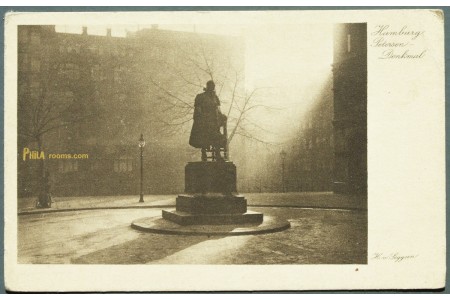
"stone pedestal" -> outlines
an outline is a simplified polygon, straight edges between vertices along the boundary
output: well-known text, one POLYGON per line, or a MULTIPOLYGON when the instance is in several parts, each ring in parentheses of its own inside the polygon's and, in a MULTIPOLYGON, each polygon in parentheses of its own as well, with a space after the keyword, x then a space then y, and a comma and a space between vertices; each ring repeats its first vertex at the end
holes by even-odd
POLYGON ((220 162, 215 161, 211 162, 189 162, 185 168, 185 193, 191 194, 202 193, 237 193, 236 180, 237 177, 236 172, 236 166, 231 162, 220 162))
POLYGON ((192 162, 188 163, 185 169, 185 194, 178 196, 176 200, 176 210, 169 211, 163 210, 162 215, 164 219, 168 220, 180 225, 209 225, 259 223, 263 223, 263 214, 254 212, 247 211, 247 202, 244 196, 238 194, 236 187, 236 166, 231 162, 217 162, 192 162))

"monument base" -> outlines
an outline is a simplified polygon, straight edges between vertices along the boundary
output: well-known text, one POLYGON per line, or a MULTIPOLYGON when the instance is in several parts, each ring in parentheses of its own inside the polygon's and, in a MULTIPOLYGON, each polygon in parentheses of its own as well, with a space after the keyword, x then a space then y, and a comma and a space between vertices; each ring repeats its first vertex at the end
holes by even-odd
POLYGON ((158 217, 143 218, 133 221, 131 227, 137 230, 150 233, 176 235, 186 235, 209 236, 224 236, 247 235, 264 234, 282 231, 290 228, 290 223, 284 219, 271 216, 264 216, 264 219, 262 223, 231 224, 211 225, 180 225, 174 222, 158 217))
POLYGON ((244 196, 240 195, 212 193, 206 194, 189 194, 179 195, 176 200, 176 210, 169 211, 165 210, 162 211, 162 217, 179 225, 202 225, 236 224, 255 223, 263 223, 263 214, 254 212, 247 211, 247 202, 244 196))
POLYGON ((170 221, 180 225, 218 225, 241 224, 250 224, 248 223, 257 224, 263 222, 263 214, 255 212, 248 211, 242 214, 193 214, 174 210, 170 211, 163 210, 162 213, 163 218, 170 221))
POLYGON ((238 224, 257 224, 263 222, 263 214, 255 212, 247 212, 247 202, 244 196, 238 194, 236 190, 236 166, 231 162, 216 161, 212 162, 191 162, 186 165, 185 170, 185 190, 186 194, 179 195, 176 200, 176 210, 171 211, 163 210, 162 215, 163 219, 173 222, 179 225, 215 225, 238 224))
POLYGON ((216 161, 212 162, 189 162, 185 167, 185 192, 189 194, 204 193, 237 193, 237 183, 236 185, 237 178, 236 167, 233 162, 225 162, 216 161))
POLYGON ((131 225, 134 229, 146 232, 162 234, 201 235, 212 235, 225 236, 232 235, 263 234, 281 231, 290 228, 290 224, 287 220, 257 212, 247 211, 247 201, 244 196, 237 193, 236 186, 236 166, 231 162, 196 162, 188 163, 185 169, 185 193, 176 197, 176 210, 162 210, 162 217, 136 220, 131 225))
POLYGON ((211 193, 206 194, 183 194, 178 196, 176 200, 176 209, 179 211, 194 214, 241 214, 247 212, 247 202, 244 196, 240 195, 211 193))

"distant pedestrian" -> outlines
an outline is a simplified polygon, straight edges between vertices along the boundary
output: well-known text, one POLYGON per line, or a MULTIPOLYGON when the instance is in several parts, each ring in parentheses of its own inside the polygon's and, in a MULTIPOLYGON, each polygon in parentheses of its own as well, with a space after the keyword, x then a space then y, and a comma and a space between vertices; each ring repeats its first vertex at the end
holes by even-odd
POLYGON ((41 187, 41 191, 38 197, 37 203, 36 204, 36 208, 50 208, 52 203, 51 191, 50 174, 48 170, 46 170, 43 178, 41 187))

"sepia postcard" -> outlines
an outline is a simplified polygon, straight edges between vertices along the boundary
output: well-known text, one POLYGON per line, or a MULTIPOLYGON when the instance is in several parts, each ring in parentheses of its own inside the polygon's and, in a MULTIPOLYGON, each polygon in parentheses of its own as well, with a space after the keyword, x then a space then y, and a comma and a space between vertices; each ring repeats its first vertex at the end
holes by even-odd
POLYGON ((258 291, 382 289, 443 289, 446 277, 444 13, 439 10, 404 10, 321 10, 93 12, 58 12, 8 13, 5 17, 5 242, 5 286, 8 291, 60 292, 67 291, 258 291))

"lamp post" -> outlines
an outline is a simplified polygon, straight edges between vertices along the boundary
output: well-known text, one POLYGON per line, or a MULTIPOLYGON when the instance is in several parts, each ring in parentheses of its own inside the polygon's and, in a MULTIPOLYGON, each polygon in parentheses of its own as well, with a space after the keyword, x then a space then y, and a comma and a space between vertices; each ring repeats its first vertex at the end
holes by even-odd
POLYGON ((282 165, 281 163, 282 169, 282 192, 284 193, 286 192, 285 179, 285 161, 287 153, 283 150, 280 153, 280 154, 282 161, 282 165))
POLYGON ((143 137, 143 136, 142 132, 139 140, 140 156, 140 197, 139 202, 144 202, 143 191, 143 150, 145 146, 145 141, 143 137))

